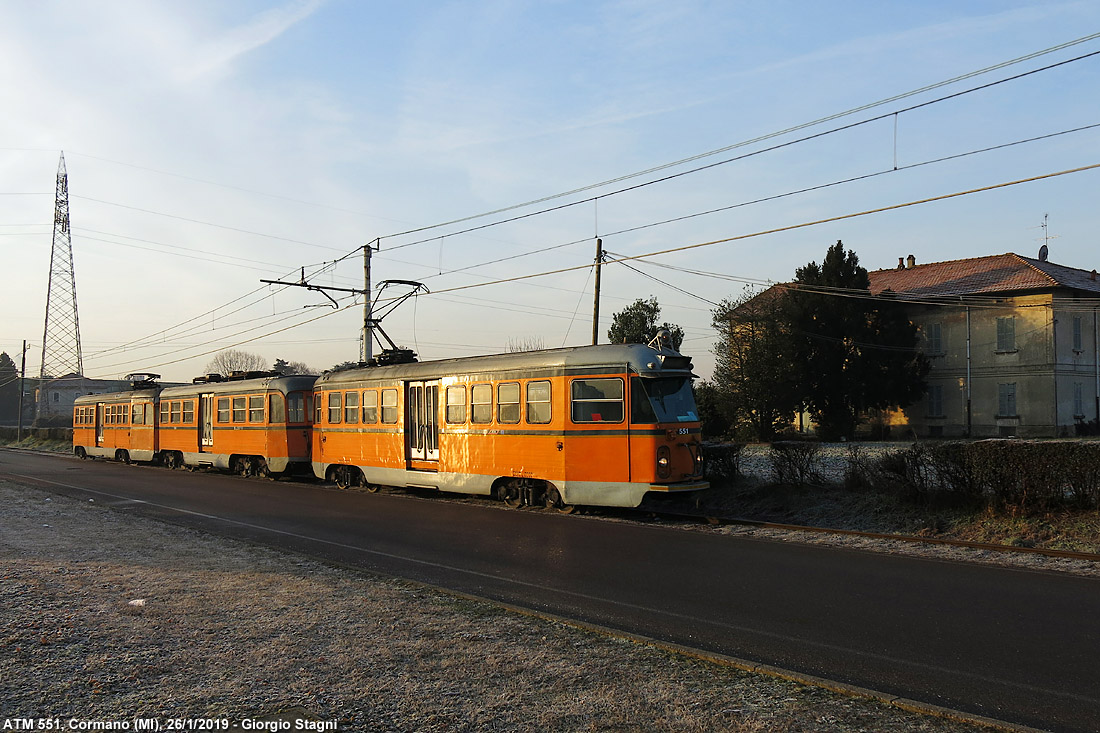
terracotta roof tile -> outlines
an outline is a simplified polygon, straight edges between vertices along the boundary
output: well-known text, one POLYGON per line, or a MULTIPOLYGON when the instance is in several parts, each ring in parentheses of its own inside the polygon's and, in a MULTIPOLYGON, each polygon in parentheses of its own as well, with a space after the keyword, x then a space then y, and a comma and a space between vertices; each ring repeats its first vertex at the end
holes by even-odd
POLYGON ((898 294, 936 296, 967 295, 1064 288, 1100 293, 1100 277, 1088 271, 1007 253, 999 255, 917 265, 911 268, 873 271, 869 273, 872 292, 876 294, 888 289, 898 294))

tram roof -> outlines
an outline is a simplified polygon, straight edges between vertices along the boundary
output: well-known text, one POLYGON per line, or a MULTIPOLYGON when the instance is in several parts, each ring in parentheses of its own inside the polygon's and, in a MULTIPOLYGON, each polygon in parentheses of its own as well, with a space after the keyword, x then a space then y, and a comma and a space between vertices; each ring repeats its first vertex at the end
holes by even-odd
POLYGON ((442 376, 492 372, 524 372, 569 371, 600 367, 619 367, 646 376, 692 376, 690 359, 674 351, 657 349, 643 344, 610 344, 466 357, 359 368, 327 373, 318 379, 318 386, 379 379, 434 378, 442 376))

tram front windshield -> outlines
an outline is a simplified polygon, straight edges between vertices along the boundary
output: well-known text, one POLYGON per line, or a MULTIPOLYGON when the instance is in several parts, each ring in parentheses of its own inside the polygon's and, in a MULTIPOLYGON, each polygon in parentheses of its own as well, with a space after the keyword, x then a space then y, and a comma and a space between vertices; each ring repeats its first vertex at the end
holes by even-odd
POLYGON ((646 424, 676 422, 698 422, 697 410, 691 386, 690 378, 684 377, 645 378, 631 377, 631 423, 646 424))

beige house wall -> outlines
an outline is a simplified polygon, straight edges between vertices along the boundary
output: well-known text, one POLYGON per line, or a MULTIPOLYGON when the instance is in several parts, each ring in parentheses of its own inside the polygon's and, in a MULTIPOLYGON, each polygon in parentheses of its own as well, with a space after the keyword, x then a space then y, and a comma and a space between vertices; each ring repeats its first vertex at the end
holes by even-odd
POLYGON ((927 396, 893 419, 918 437, 1051 437, 1074 434, 1076 422, 1097 419, 1097 315, 1095 307, 1044 294, 994 299, 982 305, 912 305, 910 313, 920 335, 920 346, 931 361, 927 396), (1012 330, 1011 344, 1004 343, 1004 330, 1012 330), (998 343, 998 319, 1002 319, 1002 342, 998 343), (1074 339, 1076 317, 1078 340, 1074 339))

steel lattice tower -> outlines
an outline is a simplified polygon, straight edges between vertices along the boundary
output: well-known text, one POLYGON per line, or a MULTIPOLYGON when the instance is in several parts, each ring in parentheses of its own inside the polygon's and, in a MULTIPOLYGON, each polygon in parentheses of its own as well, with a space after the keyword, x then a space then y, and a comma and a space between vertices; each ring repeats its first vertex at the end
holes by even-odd
POLYGON ((70 374, 83 375, 75 276, 70 231, 67 170, 62 152, 57 173, 54 221, 49 283, 43 339, 40 377, 44 379, 55 378, 70 374))

